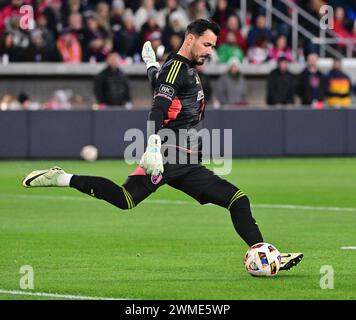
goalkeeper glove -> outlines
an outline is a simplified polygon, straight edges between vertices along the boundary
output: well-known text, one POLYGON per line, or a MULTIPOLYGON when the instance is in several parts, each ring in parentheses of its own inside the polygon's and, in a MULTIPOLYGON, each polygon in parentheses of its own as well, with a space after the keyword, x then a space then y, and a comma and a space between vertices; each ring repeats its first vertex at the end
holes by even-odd
POLYGON ((148 145, 146 149, 146 151, 143 155, 140 162, 140 167, 142 167, 146 173, 153 176, 157 176, 164 171, 163 164, 163 162, 161 152, 161 139, 159 135, 151 135, 148 140, 148 145))
POLYGON ((147 70, 148 69, 151 67, 155 67, 159 69, 160 67, 159 63, 156 61, 156 57, 155 53, 153 49, 150 41, 146 41, 143 46, 141 54, 143 60, 146 65, 147 70))

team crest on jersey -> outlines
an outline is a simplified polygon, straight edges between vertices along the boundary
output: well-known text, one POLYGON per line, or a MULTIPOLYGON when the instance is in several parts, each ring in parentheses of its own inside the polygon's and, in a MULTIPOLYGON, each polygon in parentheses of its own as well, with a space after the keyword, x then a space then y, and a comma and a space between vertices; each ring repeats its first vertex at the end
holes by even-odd
POLYGON ((202 90, 201 89, 198 93, 197 97, 197 101, 199 101, 203 99, 204 97, 204 91, 202 90))
POLYGON ((154 185, 158 184, 162 179, 164 177, 160 174, 156 176, 151 176, 151 180, 152 184, 156 184, 154 185))

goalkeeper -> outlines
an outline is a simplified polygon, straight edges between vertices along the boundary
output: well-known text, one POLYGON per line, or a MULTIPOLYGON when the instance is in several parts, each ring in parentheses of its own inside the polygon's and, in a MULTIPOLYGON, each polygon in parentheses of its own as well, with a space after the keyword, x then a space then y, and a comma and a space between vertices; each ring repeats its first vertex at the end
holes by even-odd
MULTIPOLYGON (((161 67, 156 61, 155 54, 149 42, 145 43, 142 52, 142 57, 147 67, 148 77, 154 89, 153 103, 148 120, 153 123, 147 143, 147 148, 140 161, 140 165, 128 178, 124 184, 120 186, 105 178, 70 174, 57 167, 47 170, 33 171, 23 181, 24 187, 45 187, 50 186, 71 187, 98 199, 102 199, 121 209, 132 209, 154 192, 161 186, 165 184, 184 192, 196 200, 201 204, 212 203, 225 208, 229 211, 235 230, 249 247, 264 240, 252 215, 248 197, 237 187, 216 175, 200 163, 202 146, 200 138, 187 135, 186 140, 181 143, 181 139, 175 139, 180 142, 175 145, 168 145, 161 142, 160 129, 170 129, 178 136, 178 129, 196 129, 190 131, 197 132, 203 128, 205 105, 204 95, 201 82, 195 69, 195 65, 202 65, 211 54, 216 42, 219 31, 219 26, 213 22, 199 18, 187 27, 184 43, 177 54, 172 54, 161 67), (169 160, 164 165, 162 155, 164 149, 174 148, 174 161, 169 160), (189 161, 177 162, 181 157, 180 153, 184 153, 189 161), (199 161, 192 161, 195 155, 199 161)), ((281 270, 287 270, 299 263, 303 256, 301 253, 282 254, 281 270)))

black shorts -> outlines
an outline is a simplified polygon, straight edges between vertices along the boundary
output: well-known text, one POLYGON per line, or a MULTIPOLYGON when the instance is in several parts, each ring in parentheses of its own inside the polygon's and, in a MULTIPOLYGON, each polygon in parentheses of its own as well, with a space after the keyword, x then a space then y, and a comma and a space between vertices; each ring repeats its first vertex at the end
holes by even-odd
POLYGON ((132 194, 136 205, 150 194, 155 191, 161 186, 165 184, 182 191, 197 200, 199 203, 204 204, 212 201, 203 196, 206 194, 206 190, 211 189, 211 186, 223 182, 232 186, 231 191, 232 195, 236 188, 218 176, 212 171, 200 164, 166 164, 161 179, 155 180, 150 175, 146 175, 142 168, 137 168, 134 172, 130 174, 123 186, 132 194))

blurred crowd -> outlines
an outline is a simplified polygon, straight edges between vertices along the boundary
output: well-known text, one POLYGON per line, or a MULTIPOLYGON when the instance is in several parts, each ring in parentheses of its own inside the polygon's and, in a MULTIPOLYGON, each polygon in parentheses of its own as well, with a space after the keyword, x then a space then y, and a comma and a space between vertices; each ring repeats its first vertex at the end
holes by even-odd
MULTIPOLYGON (((333 69, 328 75, 322 75, 316 66, 318 46, 301 37, 298 46, 298 54, 294 55, 291 49, 291 27, 278 18, 273 17, 271 27, 267 26, 265 10, 253 1, 247 1, 247 15, 241 19, 241 4, 238 0, 59 0, 0 0, 0 57, 3 64, 14 62, 60 62, 64 63, 99 62, 106 62, 107 66, 94 80, 94 91, 99 107, 107 105, 123 105, 130 110, 132 106, 129 82, 124 73, 120 70, 120 66, 142 62, 140 54, 143 43, 149 39, 161 63, 170 52, 178 50, 184 38, 184 32, 189 22, 198 18, 209 18, 218 23, 221 29, 215 52, 208 62, 226 64, 228 72, 222 75, 213 91, 209 79, 202 70, 200 72, 208 102, 215 96, 214 105, 246 105, 247 83, 240 71, 240 63, 259 64, 274 61, 278 66, 267 78, 267 92, 266 103, 273 105, 295 103, 294 97, 298 96, 302 104, 318 106, 330 103, 332 94, 351 96, 353 87, 349 78, 341 71, 340 62, 335 62, 333 69), (293 75, 287 70, 290 62, 304 63, 306 67, 301 75, 293 75), (25 5, 33 7, 34 21, 27 21, 27 28, 23 27, 24 12, 20 9, 25 5)), ((339 38, 356 39, 356 1, 336 0, 292 0, 317 19, 321 18, 321 7, 326 4, 332 5, 334 9, 333 28, 339 38)), ((66 89, 55 92, 52 99, 40 107, 49 109, 69 109, 81 99, 66 89)), ((10 100, 21 109, 26 105, 35 110, 38 106, 30 101, 27 93, 22 93, 17 97, 4 97, 6 101, 10 100)), ((316 36, 321 31, 301 16, 299 24, 316 36)), ((272 5, 291 17, 292 13, 282 1, 274 0, 272 5)), ((345 44, 339 43, 332 46, 343 53, 347 50, 345 44)), ((337 99, 336 106, 341 103, 337 99)))
MULTIPOLYGON (((279 57, 275 68, 270 71, 266 78, 266 88, 265 105, 271 107, 280 107, 284 108, 300 106, 312 108, 322 108, 326 107, 339 108, 350 107, 352 103, 352 97, 356 92, 356 87, 352 82, 350 78, 343 70, 342 61, 335 59, 332 68, 326 73, 319 70, 318 63, 318 54, 310 53, 307 57, 305 67, 301 72, 297 74, 290 71, 288 58, 284 56, 279 57)), ((249 83, 241 69, 241 62, 236 58, 231 58, 225 66, 225 71, 214 81, 204 70, 204 66, 196 66, 202 84, 207 105, 214 108, 237 108, 249 106, 248 92, 250 92, 249 83)), ((130 80, 120 68, 120 57, 118 53, 113 52, 108 55, 105 68, 94 77, 93 86, 96 102, 91 106, 95 109, 120 108, 133 109, 130 80)), ((12 95, 5 95, 0 102, 0 110, 70 110, 83 103, 83 98, 78 95, 73 94, 72 90, 57 90, 51 99, 42 104, 31 100, 29 95, 23 92, 16 97, 12 95)))
MULTIPOLYGON (((300 54, 294 58, 291 51, 291 27, 274 16, 271 28, 266 25, 265 10, 253 1, 247 1, 247 15, 241 20, 240 0, 75 0, 0 0, 0 52, 3 62, 41 62, 54 61, 68 63, 91 62, 103 62, 111 51, 119 53, 123 63, 141 63, 140 53, 143 43, 147 40, 151 40, 159 58, 164 59, 165 54, 178 49, 182 42, 186 26, 193 20, 199 18, 209 18, 217 22, 222 29, 217 45, 216 55, 211 61, 225 63, 232 57, 236 57, 241 61, 246 58, 249 63, 261 63, 271 60, 277 60, 282 54, 289 60, 303 60, 306 54, 318 48, 303 38, 300 44, 300 54), (24 5, 30 5, 33 9, 33 21, 26 21, 22 19, 29 12, 21 9, 24 5)), ((293 0, 313 16, 320 20, 322 5, 331 4, 335 8, 333 26, 334 30, 340 38, 356 38, 356 1, 336 0, 311 0, 305 1, 293 0)), ((319 29, 302 17, 298 23, 314 35, 319 36, 319 29)), ((282 1, 274 0, 272 5, 291 17, 291 11, 282 1)), ((341 51, 345 50, 345 44, 336 44, 336 48, 341 51)), ((31 16, 26 16, 25 20, 30 20, 31 16)))

